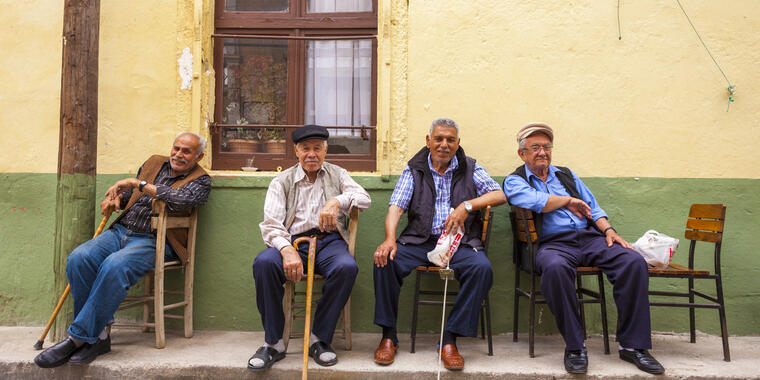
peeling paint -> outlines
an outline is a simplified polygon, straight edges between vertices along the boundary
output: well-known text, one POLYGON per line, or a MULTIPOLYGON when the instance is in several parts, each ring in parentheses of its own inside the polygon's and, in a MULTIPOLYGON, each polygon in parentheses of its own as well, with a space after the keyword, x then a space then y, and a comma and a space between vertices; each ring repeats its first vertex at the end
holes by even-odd
POLYGON ((182 51, 182 55, 178 60, 178 66, 179 74, 182 79, 182 83, 180 88, 183 90, 187 89, 191 89, 192 85, 193 58, 189 47, 185 47, 182 51))

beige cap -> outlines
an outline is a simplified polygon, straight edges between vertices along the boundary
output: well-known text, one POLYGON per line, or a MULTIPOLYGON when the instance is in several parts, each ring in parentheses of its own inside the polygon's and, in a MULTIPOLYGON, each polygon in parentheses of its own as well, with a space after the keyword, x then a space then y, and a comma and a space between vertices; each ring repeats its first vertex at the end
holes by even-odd
POLYGON ((517 142, 519 143, 521 139, 526 138, 537 132, 543 133, 547 135, 553 143, 553 131, 551 127, 547 124, 542 122, 532 122, 522 127, 517 134, 517 142))

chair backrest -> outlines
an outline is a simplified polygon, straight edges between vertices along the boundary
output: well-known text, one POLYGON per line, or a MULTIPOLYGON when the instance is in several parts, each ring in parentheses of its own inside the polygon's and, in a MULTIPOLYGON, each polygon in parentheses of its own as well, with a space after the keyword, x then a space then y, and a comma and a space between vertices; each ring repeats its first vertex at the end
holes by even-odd
POLYGON ((486 207, 483 216, 483 233, 481 239, 484 248, 484 252, 488 255, 488 251, 490 243, 492 224, 494 213, 491 209, 490 205, 486 207))
POLYGON ((513 233, 515 235, 515 239, 523 243, 529 243, 527 242, 535 243, 538 239, 533 212, 532 211, 515 206, 511 206, 512 210, 510 217, 512 223, 513 233), (527 240, 529 236, 530 240, 527 240))
POLYGON ((347 245, 348 245, 348 249, 352 257, 356 256, 355 255, 355 248, 358 226, 359 209, 356 207, 352 207, 350 211, 347 230, 349 235, 347 245))
POLYGON ((716 243, 721 243, 723 234, 726 206, 725 204, 693 204, 690 209, 689 216, 686 223, 685 238, 691 240, 702 241, 716 243))

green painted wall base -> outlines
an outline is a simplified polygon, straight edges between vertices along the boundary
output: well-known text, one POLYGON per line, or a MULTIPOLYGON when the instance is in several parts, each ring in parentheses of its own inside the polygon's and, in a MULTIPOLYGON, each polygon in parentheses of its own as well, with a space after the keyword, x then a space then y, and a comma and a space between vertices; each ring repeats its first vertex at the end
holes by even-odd
MULTIPOLYGON (((729 333, 733 335, 760 335, 760 294, 757 290, 760 276, 760 255, 756 255, 755 240, 760 224, 760 180, 741 179, 585 178, 586 182, 610 217, 613 224, 624 238, 633 242, 649 228, 681 239, 689 206, 693 203, 726 203, 728 207, 723 249, 723 268, 729 333)), ((251 268, 255 255, 265 248, 258 231, 269 177, 216 177, 208 204, 201 210, 195 280, 195 328, 205 330, 262 330, 260 318, 256 307, 251 268)), ((44 323, 52 310, 53 236, 55 225, 55 174, 0 173, 0 325, 39 325, 44 323)), ((387 206, 396 178, 384 183, 379 177, 360 177, 356 180, 371 192, 372 207, 360 215, 357 259, 360 270, 352 295, 352 329, 359 332, 380 332, 372 323, 374 307, 371 254, 383 238, 383 223, 387 206)), ((490 252, 495 276, 491 294, 494 333, 510 332, 512 324, 514 269, 511 257, 512 244, 507 206, 497 207, 490 252)), ((688 329, 688 312, 684 309, 652 308, 652 330, 684 332, 688 329)), ((399 331, 407 331, 411 320, 413 276, 406 278, 399 307, 399 331)), ((440 310, 430 307, 421 309, 419 328, 424 332, 436 332, 439 326, 440 310)), ((697 329, 718 335, 717 311, 697 310, 697 329)), ((547 307, 539 307, 540 333, 556 333, 554 322, 547 307)), ((591 332, 600 332, 599 306, 588 306, 587 323, 591 332)), ((711 268, 711 248, 698 249, 697 267, 711 268)), ((122 175, 99 175, 97 181, 99 195, 122 175)), ((607 283, 609 322, 614 333, 616 314, 610 287, 607 283)), ((679 281, 652 280, 650 286, 665 289, 673 289, 679 281)), ((675 262, 685 264, 688 246, 684 243, 673 258, 675 262)), ((527 307, 520 320, 521 331, 527 330, 527 307)), ((697 281, 698 288, 705 288, 710 283, 697 281)))

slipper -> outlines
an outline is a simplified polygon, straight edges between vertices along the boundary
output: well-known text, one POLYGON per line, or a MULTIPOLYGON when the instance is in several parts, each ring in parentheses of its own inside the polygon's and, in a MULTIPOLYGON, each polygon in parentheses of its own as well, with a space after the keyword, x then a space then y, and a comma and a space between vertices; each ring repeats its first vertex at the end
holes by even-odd
POLYGON ((318 341, 310 346, 309 352, 309 356, 313 358, 316 363, 322 366, 330 366, 334 365, 338 362, 337 355, 333 360, 327 361, 321 361, 320 357, 322 353, 329 352, 335 353, 330 345, 321 341, 318 341))
POLYGON ((249 360, 248 363, 247 368, 252 371, 263 371, 268 369, 276 362, 283 359, 285 356, 285 352, 280 352, 271 347, 267 346, 261 346, 256 352, 249 360), (264 365, 260 367, 255 367, 250 364, 250 360, 254 358, 261 359, 264 363, 264 365))

